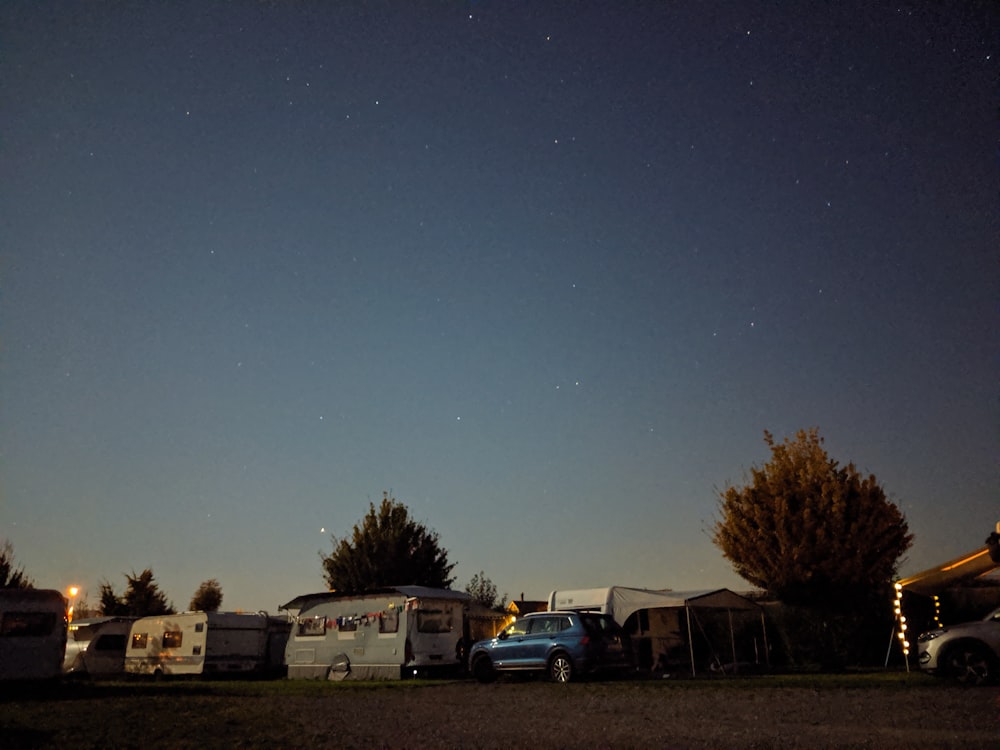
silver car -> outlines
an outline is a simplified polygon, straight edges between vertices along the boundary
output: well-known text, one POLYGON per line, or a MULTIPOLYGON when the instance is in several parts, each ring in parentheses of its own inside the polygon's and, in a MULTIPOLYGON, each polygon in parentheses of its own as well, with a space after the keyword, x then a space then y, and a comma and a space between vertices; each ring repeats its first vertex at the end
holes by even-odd
POLYGON ((980 685, 996 681, 1000 673, 1000 609, 996 609, 982 620, 948 626, 922 633, 917 639, 919 665, 925 672, 951 678, 963 684, 980 685))

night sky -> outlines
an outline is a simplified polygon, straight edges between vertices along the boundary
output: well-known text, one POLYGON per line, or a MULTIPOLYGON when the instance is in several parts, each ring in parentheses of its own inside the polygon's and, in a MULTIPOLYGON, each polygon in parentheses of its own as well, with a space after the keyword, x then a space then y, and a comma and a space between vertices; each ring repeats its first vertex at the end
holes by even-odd
POLYGON ((551 589, 612 585, 681 589, 747 587, 709 539, 720 491, 769 459, 764 429, 781 439, 817 426, 832 457, 874 474, 907 518, 916 541, 899 571, 910 574, 978 547, 1000 517, 998 110, 999 21, 991 2, 755 2, 42 2, 0 3, 0 532, 39 587, 82 586, 93 602, 104 578, 121 590, 125 573, 149 567, 175 606, 183 609, 202 580, 219 579, 226 609, 266 609, 324 587, 320 558, 388 491, 441 538, 461 589, 481 569, 508 597, 544 598, 551 589))

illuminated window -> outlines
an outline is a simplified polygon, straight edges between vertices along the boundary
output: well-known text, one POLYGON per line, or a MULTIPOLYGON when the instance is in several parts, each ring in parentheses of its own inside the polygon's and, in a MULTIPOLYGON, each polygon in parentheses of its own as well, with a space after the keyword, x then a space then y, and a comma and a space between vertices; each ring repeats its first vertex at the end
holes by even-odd
POLYGON ((148 633, 134 633, 131 637, 131 641, 130 648, 134 650, 144 650, 147 648, 148 640, 148 633))
POLYGON ((182 632, 178 631, 168 631, 163 634, 162 641, 162 648, 179 648, 182 643, 182 632))

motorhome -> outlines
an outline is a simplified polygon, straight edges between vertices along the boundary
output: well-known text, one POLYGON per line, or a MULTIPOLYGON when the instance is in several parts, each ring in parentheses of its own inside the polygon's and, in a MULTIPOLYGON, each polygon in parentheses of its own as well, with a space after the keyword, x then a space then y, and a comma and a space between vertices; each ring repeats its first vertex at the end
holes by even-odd
POLYGON ((121 617, 105 616, 75 620, 69 624, 65 655, 63 661, 63 672, 68 675, 98 677, 121 675, 124 671, 124 662, 126 647, 134 617, 121 617))
POLYGON ((32 589, 2 589, 0 593, 0 681, 23 680, 43 680, 56 678, 60 675, 67 634, 67 601, 59 591, 32 589))
POLYGON ((273 617, 263 613, 184 612, 186 613, 142 617, 132 624, 125 654, 125 672, 129 674, 161 676, 174 675, 277 675, 283 673, 284 645, 290 626, 286 618, 273 617))
POLYGON ((285 654, 288 677, 314 679, 396 679, 417 674, 462 669, 467 643, 465 612, 470 595, 456 591, 418 586, 398 586, 356 595, 346 595, 329 592, 298 597, 282 607, 293 620, 285 654))

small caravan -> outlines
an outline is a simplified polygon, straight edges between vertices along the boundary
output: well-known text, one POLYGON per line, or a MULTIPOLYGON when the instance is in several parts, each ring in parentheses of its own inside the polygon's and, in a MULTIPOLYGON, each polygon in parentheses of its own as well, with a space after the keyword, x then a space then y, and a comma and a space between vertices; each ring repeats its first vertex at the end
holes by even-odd
POLYGON ((60 591, 31 589, 1 589, 0 594, 0 681, 53 679, 60 675, 67 634, 67 603, 60 591))
POLYGON ((146 675, 232 675, 236 674, 255 675, 279 674, 282 670, 283 646, 290 626, 284 618, 271 617, 264 613, 185 612, 179 614, 150 616, 138 619, 132 624, 125 654, 125 670, 127 674, 146 675))
POLYGON ((471 597, 467 594, 450 590, 416 586, 398 586, 355 595, 346 595, 329 592, 302 596, 282 606, 294 620, 285 653, 288 678, 335 679, 399 679, 406 675, 462 668, 467 641, 465 634, 465 609, 471 597))
POLYGON ((75 620, 69 624, 65 655, 63 661, 63 672, 68 675, 98 677, 121 675, 124 671, 124 661, 127 642, 134 617, 123 617, 105 616, 75 620))

